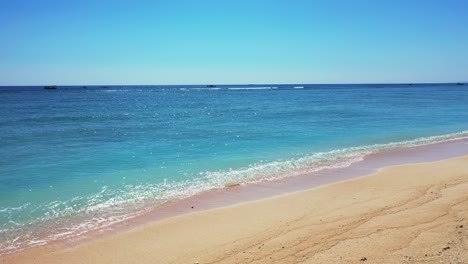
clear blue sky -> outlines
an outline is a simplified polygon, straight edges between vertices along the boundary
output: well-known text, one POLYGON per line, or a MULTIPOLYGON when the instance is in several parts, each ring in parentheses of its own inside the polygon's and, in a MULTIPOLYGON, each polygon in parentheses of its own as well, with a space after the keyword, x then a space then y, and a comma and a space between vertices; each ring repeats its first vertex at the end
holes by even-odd
POLYGON ((207 0, 189 1, 98 1, 0 0, 0 85, 89 84, 189 84, 222 83, 361 83, 384 82, 439 82, 468 81, 468 1, 438 0, 392 0, 388 1, 334 0, 234 1, 207 0))

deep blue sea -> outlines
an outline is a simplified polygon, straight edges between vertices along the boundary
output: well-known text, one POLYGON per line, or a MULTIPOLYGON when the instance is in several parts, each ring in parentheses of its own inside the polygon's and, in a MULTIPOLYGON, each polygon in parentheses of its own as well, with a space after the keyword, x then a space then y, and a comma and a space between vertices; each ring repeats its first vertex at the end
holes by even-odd
POLYGON ((326 167, 345 167, 371 153, 388 149, 425 144, 468 136, 468 85, 443 84, 381 85, 219 85, 215 87, 197 86, 60 86, 55 90, 46 90, 41 87, 0 87, 0 254, 24 247, 43 244, 50 240, 79 234, 121 221, 151 207, 171 200, 183 198, 233 182, 245 184, 288 177, 303 173, 312 173, 326 167))

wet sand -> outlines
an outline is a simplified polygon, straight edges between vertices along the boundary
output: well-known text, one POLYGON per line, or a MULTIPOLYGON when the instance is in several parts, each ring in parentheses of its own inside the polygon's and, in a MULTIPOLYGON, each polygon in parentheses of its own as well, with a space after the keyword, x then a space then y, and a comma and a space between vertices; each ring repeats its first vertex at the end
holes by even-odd
POLYGON ((302 263, 468 263, 468 156, 439 161, 386 167, 371 175, 328 185, 318 188, 236 205, 186 214, 142 225, 129 230, 74 246, 58 244, 35 248, 0 259, 4 263, 302 263))
POLYGON ((412 147, 400 148, 379 152, 366 156, 361 162, 352 163, 350 167, 325 169, 311 174, 307 174, 276 180, 244 185, 233 184, 233 186, 221 189, 214 189, 183 199, 156 206, 151 210, 123 222, 115 224, 102 232, 92 232, 84 235, 77 241, 65 241, 72 245, 128 230, 145 224, 181 215, 218 208, 275 197, 295 192, 317 188, 329 184, 353 179, 371 174, 384 167, 405 164, 435 161, 468 155, 468 138, 461 138, 438 143, 412 147))

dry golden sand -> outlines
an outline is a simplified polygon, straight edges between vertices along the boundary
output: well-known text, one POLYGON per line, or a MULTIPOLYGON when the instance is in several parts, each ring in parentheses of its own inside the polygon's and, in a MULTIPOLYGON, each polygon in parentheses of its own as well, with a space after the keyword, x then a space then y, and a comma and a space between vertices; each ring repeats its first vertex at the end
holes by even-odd
POLYGON ((185 215, 139 227, 133 230, 69 248, 59 246, 38 248, 10 257, 2 259, 2 263, 213 263, 468 263, 468 156, 436 162, 388 167, 373 175, 316 189, 230 207, 185 215))

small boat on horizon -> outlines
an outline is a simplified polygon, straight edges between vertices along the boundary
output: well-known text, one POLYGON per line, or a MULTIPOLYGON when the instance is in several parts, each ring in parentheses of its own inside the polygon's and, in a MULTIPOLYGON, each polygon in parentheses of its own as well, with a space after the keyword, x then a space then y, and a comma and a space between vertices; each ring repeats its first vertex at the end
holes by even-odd
POLYGON ((51 90, 57 89, 57 86, 53 85, 49 85, 51 86, 44 86, 44 89, 51 90))

